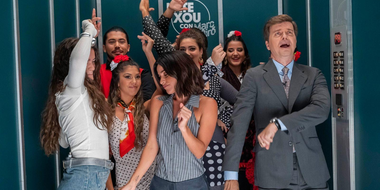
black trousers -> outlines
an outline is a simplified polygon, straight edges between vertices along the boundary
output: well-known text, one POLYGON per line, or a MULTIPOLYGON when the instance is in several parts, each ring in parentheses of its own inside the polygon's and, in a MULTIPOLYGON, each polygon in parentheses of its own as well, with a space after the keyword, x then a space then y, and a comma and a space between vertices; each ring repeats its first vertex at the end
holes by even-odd
POLYGON ((307 185, 304 179, 300 170, 298 161, 297 157, 295 153, 293 153, 293 172, 292 177, 293 175, 291 182, 287 187, 278 189, 276 188, 267 188, 259 187, 259 190, 329 190, 328 183, 326 182, 322 184, 316 186, 310 187, 312 186, 307 185))

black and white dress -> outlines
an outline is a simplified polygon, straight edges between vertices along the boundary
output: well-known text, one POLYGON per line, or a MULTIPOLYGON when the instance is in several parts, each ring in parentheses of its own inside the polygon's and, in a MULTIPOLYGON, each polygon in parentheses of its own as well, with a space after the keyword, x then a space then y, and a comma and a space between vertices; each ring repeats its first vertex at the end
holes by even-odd
MULTIPOLYGON (((137 150, 135 147, 122 157, 120 156, 119 147, 119 143, 121 131, 119 130, 123 127, 127 126, 126 116, 123 122, 118 117, 114 116, 114 120, 113 125, 109 133, 109 141, 112 153, 115 159, 116 179, 116 188, 118 189, 122 187, 127 184, 130 179, 138 166, 143 149, 137 150)), ((156 159, 149 168, 138 184, 136 188, 138 190, 145 190, 149 189, 151 181, 153 177, 156 164, 156 159)), ((146 115, 144 115, 144 119, 142 135, 143 141, 143 147, 145 147, 148 138, 149 128, 149 121, 146 115)))

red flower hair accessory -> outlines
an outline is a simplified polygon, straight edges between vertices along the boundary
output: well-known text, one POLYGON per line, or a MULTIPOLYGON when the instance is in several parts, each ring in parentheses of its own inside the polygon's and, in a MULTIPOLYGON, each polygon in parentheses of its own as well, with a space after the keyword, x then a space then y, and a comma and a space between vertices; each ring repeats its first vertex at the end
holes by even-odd
POLYGON ((240 36, 241 38, 242 34, 240 31, 234 30, 236 31, 230 31, 228 35, 226 36, 229 38, 233 36, 240 36))
POLYGON ((186 32, 190 30, 190 28, 183 28, 181 32, 179 33, 181 34, 186 32))
POLYGON ((296 61, 300 58, 301 52, 297 51, 294 53, 294 61, 296 61))
POLYGON ((129 56, 127 55, 119 55, 115 57, 113 61, 112 61, 110 65, 111 71, 113 71, 121 61, 126 61, 130 60, 129 56))

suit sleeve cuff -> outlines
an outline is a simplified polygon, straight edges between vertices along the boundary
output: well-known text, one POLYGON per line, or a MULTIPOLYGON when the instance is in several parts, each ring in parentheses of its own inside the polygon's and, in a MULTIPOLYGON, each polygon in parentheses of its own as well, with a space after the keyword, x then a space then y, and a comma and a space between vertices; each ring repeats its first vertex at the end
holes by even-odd
POLYGON ((225 181, 228 180, 238 180, 238 172, 232 171, 224 171, 224 177, 225 181))
POLYGON ((279 122, 281 129, 281 131, 287 131, 288 130, 286 126, 284 125, 280 119, 277 119, 278 123, 279 122))

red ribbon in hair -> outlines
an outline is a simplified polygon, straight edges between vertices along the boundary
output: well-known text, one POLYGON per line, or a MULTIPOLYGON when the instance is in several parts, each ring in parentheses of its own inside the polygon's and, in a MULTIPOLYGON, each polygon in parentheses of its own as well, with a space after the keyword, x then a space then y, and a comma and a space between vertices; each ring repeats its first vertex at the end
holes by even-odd
POLYGON ((236 30, 235 32, 235 36, 242 36, 242 33, 241 32, 236 30))
POLYGON ((181 32, 179 33, 181 34, 186 32, 190 30, 190 28, 183 28, 181 32))
POLYGON ((117 55, 114 59, 113 61, 116 63, 119 63, 121 61, 128 61, 130 59, 128 55, 117 55))

